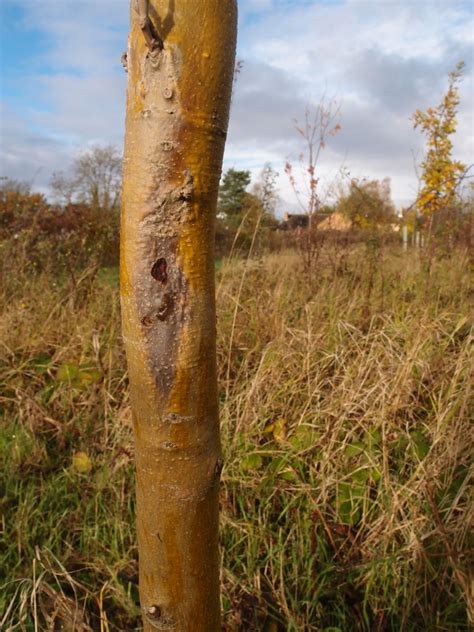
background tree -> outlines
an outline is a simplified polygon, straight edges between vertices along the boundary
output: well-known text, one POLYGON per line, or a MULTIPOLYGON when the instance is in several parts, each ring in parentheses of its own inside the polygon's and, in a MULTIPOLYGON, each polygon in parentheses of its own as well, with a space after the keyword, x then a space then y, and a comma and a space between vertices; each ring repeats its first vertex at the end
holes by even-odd
POLYGON ((306 107, 303 124, 295 119, 295 127, 299 135, 303 140, 303 149, 299 156, 299 175, 292 162, 286 161, 285 170, 301 210, 308 218, 307 228, 297 238, 296 244, 301 251, 303 266, 308 279, 308 283, 312 283, 314 263, 318 260, 321 244, 317 234, 314 218, 321 205, 321 197, 319 193, 320 178, 317 173, 317 168, 321 152, 325 148, 328 138, 338 133, 341 128, 339 121, 340 108, 338 103, 334 100, 326 102, 324 96, 315 108, 306 107))
POLYGON ((2 176, 0 179, 0 194, 16 193, 28 196, 31 191, 31 185, 29 182, 21 181, 2 176))
POLYGON ((278 202, 278 195, 276 182, 278 177, 278 174, 268 162, 262 170, 257 181, 252 188, 252 192, 261 202, 265 214, 264 223, 274 224, 276 207, 278 202))
POLYGON ((250 215, 258 216, 256 200, 252 200, 246 190, 252 178, 249 171, 230 168, 223 176, 219 188, 218 196, 216 229, 215 236, 216 253, 218 257, 226 256, 237 250, 248 249, 251 239, 242 221, 250 215))
POLYGON ((334 100, 327 102, 323 97, 320 102, 314 109, 307 105, 305 112, 304 121, 300 122, 295 118, 295 129, 303 140, 303 149, 299 156, 299 174, 295 172, 295 166, 288 160, 285 165, 285 170, 301 210, 308 215, 310 232, 314 215, 318 210, 321 203, 318 187, 320 179, 317 174, 317 167, 322 150, 326 147, 328 138, 337 134, 341 128, 339 121, 340 111, 340 105, 334 100))
POLYGON ((466 165, 452 158, 452 150, 453 146, 451 137, 456 130, 457 123, 456 116, 460 100, 458 85, 461 78, 465 62, 460 62, 449 75, 448 90, 437 107, 430 107, 424 112, 417 110, 412 119, 415 128, 419 128, 426 135, 427 143, 427 149, 425 158, 421 165, 421 177, 422 185, 417 200, 417 207, 422 214, 430 218, 430 227, 443 217, 449 222, 448 216, 453 216, 457 202, 457 188, 466 170, 466 165))
POLYGON ((131 3, 131 29, 127 59, 128 79, 121 242, 121 290, 123 333, 126 347, 135 435, 137 516, 139 555, 139 585, 145 632, 160 629, 182 632, 220 632, 218 529, 219 480, 222 463, 219 432, 216 366, 216 322, 214 288, 214 226, 218 187, 228 120, 235 55, 237 8, 236 0, 202 0, 198 3, 184 1, 152 0, 131 3))
POLYGON ((218 212, 223 215, 229 220, 238 218, 244 206, 244 201, 246 190, 251 180, 251 176, 249 171, 230 168, 224 175, 219 189, 218 202, 218 212))
POLYGON ((59 277, 63 271, 67 271, 74 285, 75 280, 85 268, 96 269, 100 265, 118 265, 118 226, 116 217, 105 213, 98 214, 91 206, 82 203, 68 204, 60 208, 50 205, 42 194, 30 192, 28 183, 3 181, 0 191, 0 251, 4 258, 4 265, 11 257, 12 269, 23 264, 28 267, 31 273, 42 271, 52 271, 59 277))
POLYGON ((67 204, 74 202, 80 202, 88 204, 94 208, 98 208, 108 211, 119 210, 122 168, 122 157, 120 151, 112 145, 102 146, 97 145, 83 152, 75 159, 67 172, 57 172, 53 173, 50 183, 53 194, 59 202, 67 204))
POLYGON ((236 251, 247 256, 254 246, 261 247, 270 246, 272 233, 279 223, 275 217, 275 209, 278 198, 276 190, 276 179, 278 175, 268 163, 263 168, 251 190, 247 192, 246 188, 250 182, 250 172, 230 169, 225 175, 219 192, 220 198, 223 186, 222 200, 229 212, 221 211, 218 216, 216 235, 216 248, 218 256, 227 255, 236 251))
POLYGON ((395 207, 391 199, 390 184, 390 178, 384 178, 383 181, 362 179, 363 180, 351 179, 347 190, 342 193, 337 203, 336 210, 351 220, 354 227, 373 230, 396 221, 395 207))
MULTIPOLYGON (((247 240, 249 245, 259 243, 264 244, 268 235, 268 229, 274 229, 278 223, 275 217, 275 209, 278 197, 276 190, 276 179, 278 175, 268 163, 263 168, 250 192, 244 192, 242 199, 242 208, 240 212, 236 217, 239 221, 239 226, 243 235, 247 240)), ((252 245, 249 254, 254 247, 252 245)))

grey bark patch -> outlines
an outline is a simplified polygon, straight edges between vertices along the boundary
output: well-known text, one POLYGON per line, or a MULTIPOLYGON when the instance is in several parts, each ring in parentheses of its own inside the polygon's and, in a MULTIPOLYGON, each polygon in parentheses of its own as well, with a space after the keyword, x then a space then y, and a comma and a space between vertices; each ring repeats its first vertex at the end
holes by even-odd
POLYGON ((168 315, 170 314, 173 307, 173 297, 169 294, 165 294, 156 315, 157 319, 161 321, 165 321, 168 315))
POLYGON ((145 342, 145 347, 150 371, 156 383, 161 405, 165 405, 173 384, 181 332, 185 322, 189 320, 187 296, 188 286, 176 253, 177 238, 157 236, 148 223, 146 233, 139 242, 143 255, 139 269, 134 277, 134 288, 135 300, 145 342))

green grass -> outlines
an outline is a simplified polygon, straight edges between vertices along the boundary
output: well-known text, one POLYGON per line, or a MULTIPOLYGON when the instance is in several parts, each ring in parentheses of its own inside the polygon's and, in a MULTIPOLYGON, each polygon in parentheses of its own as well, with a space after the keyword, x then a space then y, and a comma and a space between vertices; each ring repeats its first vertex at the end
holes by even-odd
POLYGON ((110 285, 111 287, 118 288, 119 286, 119 268, 114 266, 110 266, 108 267, 103 267, 98 270, 98 279, 100 283, 110 285))
MULTIPOLYGON (((222 592, 225 631, 467 631, 473 614, 470 567, 473 545, 469 539, 471 427, 471 308, 467 259, 463 252, 435 262, 428 277, 417 253, 403 254, 396 248, 378 253, 375 267, 361 247, 344 250, 325 247, 309 277, 297 253, 275 254, 258 260, 221 262, 217 274, 219 384, 225 464, 221 496, 222 592)), ((71 280, 20 272, 14 278, 4 275, 0 362, 3 546, 0 552, 2 630, 141 630, 138 605, 133 486, 133 449, 124 354, 121 342, 116 269, 107 269, 71 280), (82 467, 72 457, 84 452, 82 467)))

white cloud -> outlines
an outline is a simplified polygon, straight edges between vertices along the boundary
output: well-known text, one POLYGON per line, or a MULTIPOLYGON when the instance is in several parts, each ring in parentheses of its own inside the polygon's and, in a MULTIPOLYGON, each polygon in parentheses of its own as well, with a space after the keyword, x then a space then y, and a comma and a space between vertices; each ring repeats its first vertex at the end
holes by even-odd
MULTIPOLYGON (((342 105, 341 130, 321 156, 320 175, 329 182, 343 163, 355 174, 380 178, 391 175, 394 197, 409 198, 416 188, 412 151, 421 155, 424 140, 409 120, 415 109, 438 104, 447 85, 447 74, 461 58, 468 63, 461 89, 458 132, 455 139, 456 156, 468 164, 474 162, 472 153, 474 97, 472 43, 473 9, 469 3, 456 0, 343 0, 336 2, 297 0, 240 0, 239 57, 245 64, 237 81, 224 166, 248 168, 256 174, 267 160, 280 169, 287 156, 297 156, 301 144, 293 128, 293 118, 302 118, 307 102, 318 102, 322 94, 339 97, 342 105)), ((72 152, 92 142, 121 144, 123 137, 126 77, 118 59, 126 46, 129 0, 32 0, 16 4, 23 7, 25 27, 34 24, 46 37, 46 46, 31 66, 30 75, 17 77, 25 95, 21 104, 18 99, 9 101, 2 115, 3 174, 29 179, 42 166, 36 181, 45 188, 51 171, 63 168, 72 152)), ((285 197, 292 199, 284 174, 278 180, 285 197)))
MULTIPOLYGON (((403 199, 413 196, 417 186, 413 160, 414 152, 421 160, 423 145, 422 135, 413 129, 410 119, 416 109, 436 105, 446 89, 448 73, 461 58, 468 63, 464 81, 461 87, 462 103, 459 113, 459 132, 455 140, 456 156, 467 163, 473 162, 473 135, 472 114, 474 110, 472 42, 472 6, 456 1, 352 0, 335 4, 312 2, 294 3, 291 12, 284 3, 277 4, 265 20, 260 20, 248 28, 243 38, 243 58, 257 59, 272 77, 280 76, 268 94, 259 98, 262 111, 253 115, 248 112, 249 102, 239 91, 244 89, 245 63, 242 81, 237 90, 231 139, 235 130, 239 130, 241 139, 248 137, 243 128, 259 130, 260 144, 274 138, 273 147, 278 147, 278 141, 289 150, 297 142, 288 135, 288 120, 302 115, 304 102, 318 102, 321 95, 338 96, 342 103, 342 131, 331 143, 331 150, 322 154, 320 172, 323 178, 344 162, 353 174, 379 178, 391 175, 394 198, 403 199), (286 89, 291 80, 293 90, 286 89)), ((253 136, 251 140, 255 150, 259 140, 253 136)), ((262 83, 256 83, 255 95, 262 83)))
POLYGON ((51 172, 58 168, 59 163, 65 164, 69 159, 69 148, 60 140, 56 140, 51 136, 30 128, 20 116, 6 106, 2 106, 0 113, 2 148, 1 155, 2 171, 1 175, 6 175, 14 180, 27 181, 37 190, 47 192, 47 185, 51 172))

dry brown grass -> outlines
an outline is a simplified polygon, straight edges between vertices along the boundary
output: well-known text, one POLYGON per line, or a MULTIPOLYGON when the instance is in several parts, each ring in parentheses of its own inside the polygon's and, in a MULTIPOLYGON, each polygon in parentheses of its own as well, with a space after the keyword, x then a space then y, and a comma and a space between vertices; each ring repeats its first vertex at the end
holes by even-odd
MULTIPOLYGON (((223 599, 226 631, 468 630, 473 614, 470 571, 473 543, 469 541, 472 437, 470 290, 466 256, 462 253, 435 262, 428 277, 416 252, 405 256, 396 249, 368 254, 361 246, 350 249, 325 246, 309 276, 297 253, 271 255, 259 260, 224 262, 218 278, 219 354, 222 429, 225 453, 222 498, 223 599)), ((120 340, 118 300, 113 274, 86 275, 74 284, 24 272, 4 278, 4 310, 1 322, 2 444, 5 476, 4 529, 7 546, 0 562, 5 578, 3 627, 9 630, 64 629, 113 631, 139 629, 133 513, 132 451, 124 357, 120 340), (90 471, 79 472, 72 464, 72 455, 80 450, 90 457, 90 471)))

